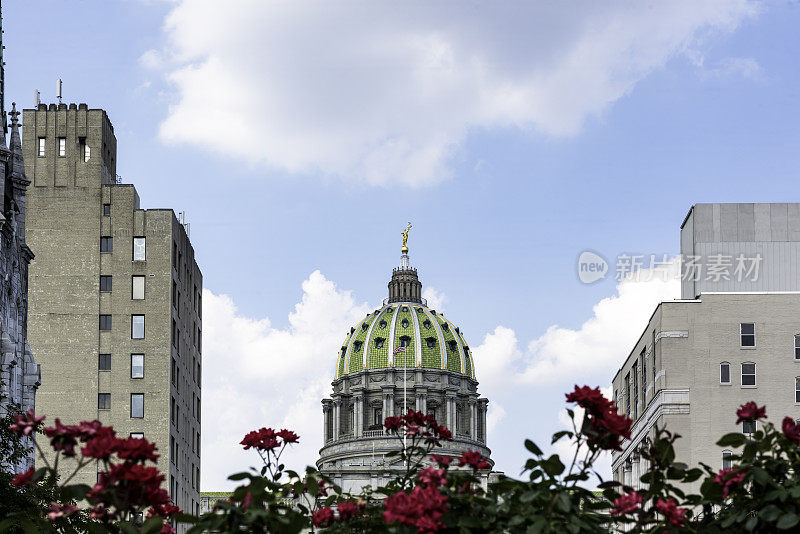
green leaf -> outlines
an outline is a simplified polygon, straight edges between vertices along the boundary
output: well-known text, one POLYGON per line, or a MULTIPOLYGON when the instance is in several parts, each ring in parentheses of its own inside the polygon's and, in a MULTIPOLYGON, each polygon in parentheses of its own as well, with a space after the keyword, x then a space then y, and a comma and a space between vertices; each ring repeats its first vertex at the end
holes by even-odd
POLYGON ((730 433, 723 436, 716 444, 721 447, 737 447, 742 446, 745 442, 745 438, 743 434, 739 433, 730 433))
POLYGON ((163 522, 161 517, 157 516, 151 516, 144 521, 141 528, 141 534, 153 534, 159 532, 163 526, 163 522))
POLYGON ((532 441, 528 439, 526 439, 524 443, 527 450, 528 450, 532 453, 538 456, 540 456, 543 454, 540 448, 532 441))
POLYGON ((554 454, 544 461, 541 465, 544 470, 550 477, 554 477, 559 475, 564 472, 565 467, 558 456, 559 455, 554 454))
POLYGON ((776 505, 770 504, 762 509, 759 514, 763 520, 769 522, 773 522, 781 516, 782 512, 776 505))
POLYGON ((229 476, 228 479, 234 481, 236 481, 246 479, 251 477, 250 473, 244 472, 239 472, 241 473, 236 473, 229 476))
POLYGON ((752 531, 756 526, 758 522, 758 518, 756 516, 752 516, 747 519, 747 520, 745 524, 745 529, 748 531, 752 531))
POLYGON ((776 525, 777 528, 781 530, 785 530, 793 527, 800 522, 800 516, 794 513, 790 512, 781 516, 776 525))
POLYGON ((565 436, 567 436, 571 439, 573 437, 573 433, 571 431, 565 430, 564 431, 560 431, 555 433, 552 437, 551 444, 554 444, 565 436))

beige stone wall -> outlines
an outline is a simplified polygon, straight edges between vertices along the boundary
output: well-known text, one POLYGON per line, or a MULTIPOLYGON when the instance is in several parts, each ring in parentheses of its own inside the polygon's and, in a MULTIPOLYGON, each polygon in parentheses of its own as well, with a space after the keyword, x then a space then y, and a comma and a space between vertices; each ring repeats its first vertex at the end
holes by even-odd
POLYGON ((632 373, 634 360, 640 370, 642 347, 647 354, 652 348, 653 331, 658 339, 655 344, 658 379, 652 388, 652 376, 648 378, 646 404, 639 403, 632 441, 625 444, 625 451, 614 455, 613 465, 615 477, 622 479, 627 459, 636 460, 636 449, 643 437, 651 434, 655 423, 683 436, 676 444, 677 460, 693 465, 703 462, 717 469, 722 467, 722 449, 714 444, 725 433, 742 431, 742 426, 735 424, 737 407, 751 400, 766 406, 771 421, 779 425, 785 415, 800 419, 800 406, 795 401, 795 378, 800 376, 800 361, 794 358, 794 336, 800 333, 800 293, 706 293, 699 300, 666 302, 659 305, 640 339, 613 381, 622 413, 626 409, 625 378, 632 373), (755 348, 741 347, 740 323, 755 322, 756 344, 755 348), (756 386, 743 386, 741 380, 741 363, 756 362, 756 386), (720 365, 723 361, 730 363, 730 384, 720 384, 720 365))
MULTIPOLYGON (((30 270, 29 338, 32 349, 41 355, 42 383, 36 409, 51 420, 59 416, 66 424, 96 418, 114 427, 121 437, 137 431, 156 443, 162 456, 159 461, 174 502, 189 512, 199 506, 199 416, 200 378, 197 374, 201 345, 195 332, 201 328, 200 309, 194 291, 202 292, 202 278, 186 233, 171 210, 142 210, 134 185, 115 183, 116 142, 111 124, 103 110, 41 109, 24 111, 23 144, 27 171, 34 179, 29 191, 27 230, 31 247, 38 251, 30 270), (144 393, 144 418, 131 418, 131 394, 144 393), (132 340, 132 315, 145 315, 145 338, 132 340), (144 354, 144 378, 131 378, 131 354, 144 354), (132 300, 132 277, 136 275, 145 276, 145 299, 132 300), (133 261, 133 238, 146 238, 145 261, 133 261), (111 370, 98 369, 98 354, 111 354, 111 370), (99 393, 111 393, 111 409, 98 409, 99 393), (100 275, 112 276, 112 292, 100 292, 100 275), (112 315, 111 331, 99 330, 100 314, 112 315), (100 244, 102 236, 113 237, 113 251, 101 253, 100 244), (57 156, 59 135, 67 138, 66 156, 57 156), (39 158, 38 138, 46 137, 47 154, 39 158), (173 341, 173 318, 181 334, 181 345, 173 341), (173 301, 173 283, 182 289, 180 301, 173 301), (92 151, 88 161, 84 161, 83 141, 92 151), (172 418, 172 398, 181 411, 172 418), (173 256, 173 252, 180 253, 181 265, 173 256), (104 215, 104 205, 109 205, 110 215, 104 215), (176 376, 172 375, 174 357, 176 376)), ((81 482, 93 483, 95 474, 87 473, 81 482)))

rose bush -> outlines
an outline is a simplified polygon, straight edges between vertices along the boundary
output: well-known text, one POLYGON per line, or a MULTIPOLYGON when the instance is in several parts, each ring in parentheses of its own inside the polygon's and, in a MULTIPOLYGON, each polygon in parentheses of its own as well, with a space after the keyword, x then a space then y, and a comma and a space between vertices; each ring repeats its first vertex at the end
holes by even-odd
POLYGON ((280 460, 286 449, 301 438, 291 430, 264 428, 247 433, 240 442, 244 449, 257 451, 263 465, 228 477, 239 484, 227 500, 218 502, 213 511, 199 517, 184 514, 172 504, 163 486, 164 476, 152 465, 158 457, 155 445, 143 439, 117 438, 113 429, 93 420, 65 426, 58 419, 49 427, 32 413, 16 414, 3 430, 18 439, 32 435, 46 437, 55 453, 54 462, 4 479, 3 494, 31 499, 26 513, 7 512, 0 522, 0 532, 172 533, 175 522, 185 523, 189 533, 212 532, 226 533, 373 532, 405 533, 536 532, 700 532, 707 533, 796 531, 800 525, 800 427, 788 416, 778 428, 766 420, 766 408, 750 402, 740 407, 731 422, 762 420, 758 431, 751 435, 733 433, 723 436, 717 444, 733 450, 732 467, 717 471, 706 465, 691 467, 675 461, 674 443, 680 437, 657 427, 638 449, 647 467, 635 489, 616 481, 604 481, 595 469, 596 460, 629 440, 632 422, 595 388, 577 386, 565 398, 582 409, 582 416, 568 408, 574 427, 554 434, 551 444, 568 438, 574 450, 568 463, 529 440, 524 443, 531 456, 523 466, 523 479, 496 476, 489 482, 490 463, 479 452, 467 450, 454 457, 434 453, 452 435, 431 416, 414 411, 384 420, 387 433, 398 439, 399 475, 383 487, 369 488, 359 495, 347 494, 311 466, 301 473, 287 469, 280 460), (94 487, 69 483, 82 468, 98 466, 100 474, 94 487), (62 482, 57 473, 58 461, 70 457, 77 467, 62 482), (687 488, 700 488, 698 493, 687 494, 687 488))

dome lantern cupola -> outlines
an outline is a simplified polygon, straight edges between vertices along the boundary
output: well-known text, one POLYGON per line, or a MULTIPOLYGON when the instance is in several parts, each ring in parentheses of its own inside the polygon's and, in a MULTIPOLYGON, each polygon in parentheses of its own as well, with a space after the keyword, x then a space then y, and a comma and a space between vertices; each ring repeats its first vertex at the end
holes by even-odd
POLYGON ((388 303, 401 302, 405 302, 422 303, 422 286, 415 268, 411 267, 409 258, 407 245, 408 233, 411 227, 409 222, 407 228, 401 233, 403 237, 403 245, 401 251, 401 262, 398 268, 393 269, 392 277, 388 285, 389 292, 388 303))

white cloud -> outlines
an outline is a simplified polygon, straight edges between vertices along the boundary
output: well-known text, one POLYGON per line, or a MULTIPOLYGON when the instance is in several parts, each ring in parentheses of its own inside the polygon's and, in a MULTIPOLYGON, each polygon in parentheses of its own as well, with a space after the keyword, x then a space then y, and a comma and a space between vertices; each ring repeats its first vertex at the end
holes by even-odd
POLYGON ((427 302, 428 307, 441 313, 445 312, 444 304, 447 300, 447 296, 442 292, 431 286, 427 286, 423 289, 422 296, 427 302))
MULTIPOLYGON (((301 445, 290 452, 289 465, 296 468, 315 463, 322 440, 321 399, 329 395, 337 350, 349 328, 371 310, 367 305, 356 303, 349 291, 340 290, 317 270, 302 283, 303 297, 290 313, 287 328, 274 328, 268 318, 256 319, 243 316, 229 297, 204 290, 203 459, 203 490, 231 488, 226 476, 257 463, 257 455, 242 451, 238 443, 247 431, 265 426, 292 428, 301 435, 301 445)), ((575 382, 596 385, 591 380, 608 380, 627 355, 658 302, 678 297, 677 259, 666 268, 667 280, 646 270, 618 284, 616 294, 597 303, 592 316, 577 330, 553 326, 523 349, 513 329, 497 325, 473 350, 481 394, 490 399, 487 427, 490 446, 518 438, 516 432, 533 432, 533 427, 520 428, 519 422, 531 422, 530 406, 544 405, 545 386, 555 385, 567 392, 575 382)), ((569 428, 562 408, 554 409, 551 422, 569 428)), ((525 461, 521 458, 501 458, 514 471, 525 461)), ((568 455, 575 450, 565 442, 552 450, 568 455)), ((428 298, 445 300, 444 293, 433 290, 428 298)), ((604 458, 598 467, 606 473, 608 460, 604 458)))
POLYGON ((142 65, 163 69, 176 94, 159 132, 166 142, 189 143, 254 164, 300 173, 323 173, 370 184, 424 186, 450 177, 450 159, 471 129, 513 127, 556 136, 574 135, 590 117, 599 117, 609 106, 632 91, 636 84, 675 55, 707 45, 707 35, 730 32, 758 10, 749 0, 677 0, 669 2, 608 3, 588 1, 576 4, 533 2, 451 4, 443 2, 340 2, 228 0, 223 10, 215 0, 180 0, 168 15, 164 25, 168 44, 162 52, 149 51, 142 55, 142 65))
POLYGON ((239 442, 247 431, 263 427, 288 427, 301 435, 300 444, 288 453, 289 466, 300 468, 316 461, 322 441, 322 422, 321 399, 329 394, 337 350, 349 328, 367 313, 369 307, 354 301, 349 291, 340 290, 316 270, 302 283, 303 297, 289 315, 289 325, 283 329, 272 328, 269 318, 253 319, 241 315, 230 297, 204 290, 203 427, 202 443, 203 459, 203 490, 215 490, 233 487, 226 479, 229 474, 257 465, 259 460, 255 453, 242 450, 239 442))

